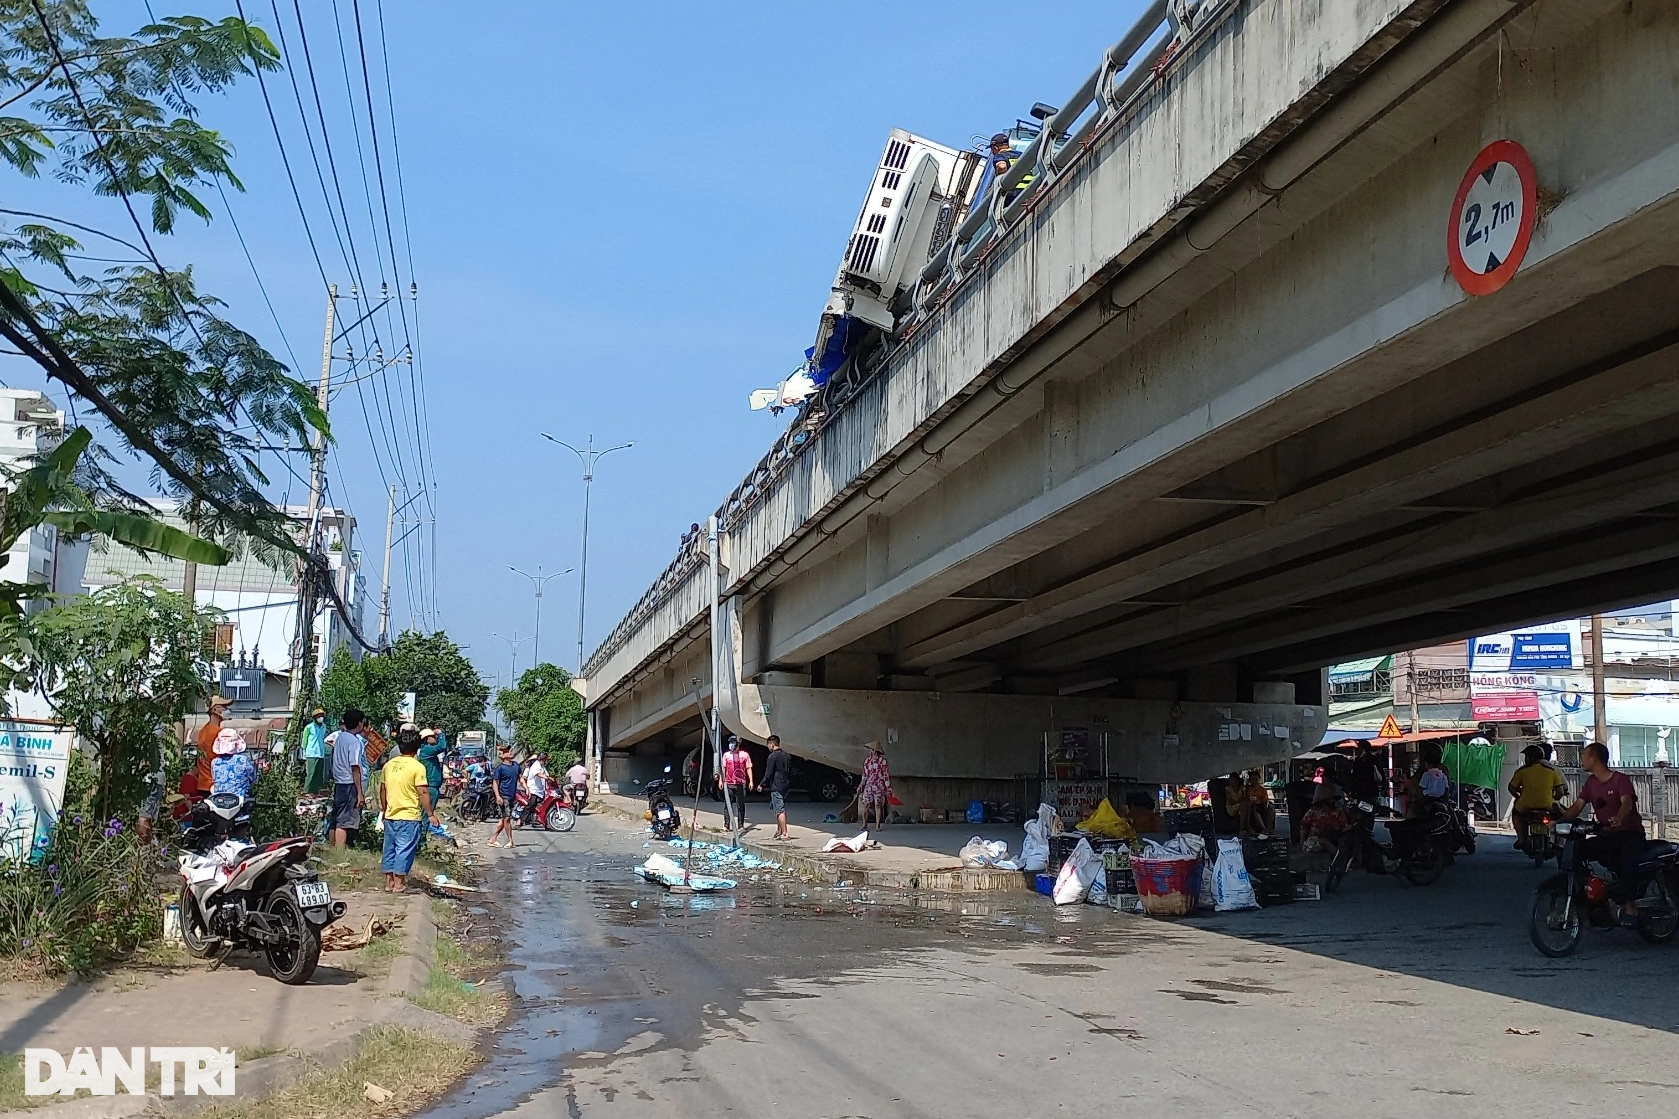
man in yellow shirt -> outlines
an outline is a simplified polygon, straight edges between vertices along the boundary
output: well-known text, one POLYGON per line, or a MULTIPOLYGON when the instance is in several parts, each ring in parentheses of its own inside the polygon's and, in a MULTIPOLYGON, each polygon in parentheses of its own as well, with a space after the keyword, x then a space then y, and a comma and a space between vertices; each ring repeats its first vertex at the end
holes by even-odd
POLYGON ((1531 744, 1523 749, 1525 764, 1514 773, 1507 789, 1514 799, 1512 810, 1512 819, 1518 849, 1525 842, 1529 817, 1532 813, 1550 810, 1568 796, 1568 789, 1560 773, 1544 761, 1544 748, 1537 744, 1531 744))
POLYGON ((436 827, 439 823, 429 792, 425 767, 416 757, 420 744, 419 730, 411 723, 403 723, 397 735, 398 756, 385 763, 380 788, 380 799, 383 822, 383 849, 382 868, 386 876, 385 891, 402 892, 424 834, 422 816, 436 827))

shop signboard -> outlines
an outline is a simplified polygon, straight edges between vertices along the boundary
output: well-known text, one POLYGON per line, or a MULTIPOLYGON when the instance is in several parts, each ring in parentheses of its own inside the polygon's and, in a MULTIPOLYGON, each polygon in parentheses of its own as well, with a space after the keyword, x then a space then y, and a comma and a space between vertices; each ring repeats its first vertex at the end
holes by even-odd
POLYGON ((1522 630, 1486 635, 1469 639, 1468 646, 1469 667, 1472 673, 1507 673, 1576 668, 1582 667, 1580 629, 1577 618, 1532 626, 1522 630))
POLYGON ((1477 722, 1538 722, 1541 718, 1538 691, 1471 691, 1471 718, 1477 722))
POLYGON ((1090 781, 1049 781, 1047 788, 1058 815, 1065 821, 1074 824, 1090 816, 1108 793, 1106 780, 1090 781))
POLYGON ((75 739, 75 731, 0 720, 0 859, 21 858, 49 834, 62 806, 71 750, 75 739))

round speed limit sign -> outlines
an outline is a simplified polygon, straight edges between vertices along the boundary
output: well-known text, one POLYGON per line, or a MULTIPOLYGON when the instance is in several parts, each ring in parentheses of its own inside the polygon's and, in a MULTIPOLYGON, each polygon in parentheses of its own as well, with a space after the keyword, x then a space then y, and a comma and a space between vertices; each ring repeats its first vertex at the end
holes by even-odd
POLYGON ((1488 145, 1476 156, 1459 187, 1452 207, 1448 235, 1448 254, 1451 272, 1463 289, 1473 295, 1487 295, 1504 286, 1517 271, 1528 249, 1536 216, 1537 186, 1534 164, 1522 146, 1511 140, 1500 140, 1488 145))

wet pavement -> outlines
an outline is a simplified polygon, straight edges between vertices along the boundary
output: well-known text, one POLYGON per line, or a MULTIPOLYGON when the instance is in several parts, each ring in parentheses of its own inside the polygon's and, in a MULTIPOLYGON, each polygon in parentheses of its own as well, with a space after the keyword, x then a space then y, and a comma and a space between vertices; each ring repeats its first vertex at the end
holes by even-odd
POLYGON ((515 1013, 477 1073, 427 1115, 443 1119, 497 1116, 1001 1116, 1111 1113, 1140 1107, 1161 1115, 1411 1115, 1432 1094, 1458 1115, 1475 1106, 1545 1110, 1570 1104, 1634 1116, 1669 1112, 1679 1048, 1679 944, 1664 950, 1616 933, 1591 941, 1576 960, 1546 961, 1525 942, 1525 902, 1537 874, 1506 852, 1484 850, 1425 891, 1356 876, 1329 901, 1168 924, 1082 905, 1058 909, 1033 894, 974 897, 820 887, 766 872, 723 895, 674 896, 632 877, 645 837, 601 817, 585 817, 574 833, 540 837, 492 870, 491 892, 510 923, 515 1013))

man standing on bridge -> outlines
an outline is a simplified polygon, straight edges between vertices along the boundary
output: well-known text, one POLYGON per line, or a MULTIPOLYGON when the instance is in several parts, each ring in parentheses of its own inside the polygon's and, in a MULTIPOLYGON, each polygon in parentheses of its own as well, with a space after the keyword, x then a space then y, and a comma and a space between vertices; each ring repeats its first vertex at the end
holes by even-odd
POLYGON ((758 786, 758 791, 769 791, 771 812, 776 815, 777 825, 776 840, 784 841, 790 838, 788 834, 785 807, 785 797, 790 785, 790 757, 782 747, 779 736, 771 734, 766 741, 768 752, 762 784, 758 786))

